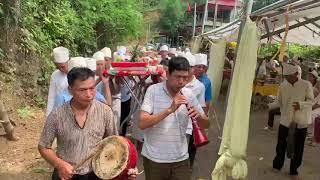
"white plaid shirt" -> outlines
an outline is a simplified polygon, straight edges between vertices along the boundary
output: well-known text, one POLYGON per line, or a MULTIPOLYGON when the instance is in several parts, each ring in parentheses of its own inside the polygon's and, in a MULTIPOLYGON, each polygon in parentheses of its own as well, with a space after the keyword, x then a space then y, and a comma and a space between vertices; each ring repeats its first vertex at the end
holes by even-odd
MULTIPOLYGON (((181 105, 176 111, 168 116, 157 124, 150 128, 144 130, 144 142, 142 150, 142 155, 151 160, 155 162, 162 163, 166 163, 179 162, 188 159, 188 147, 186 135, 186 132, 188 124, 191 121, 188 115, 188 111, 185 105, 181 105)), ((150 114, 157 114, 164 111, 169 108, 172 102, 172 98, 167 89, 166 85, 166 81, 153 85, 149 87, 145 95, 141 110, 149 113, 150 114)), ((186 96, 190 104, 196 108, 200 113, 204 113, 202 108, 193 94, 193 92, 186 88, 183 88, 182 91, 183 95, 186 96)))

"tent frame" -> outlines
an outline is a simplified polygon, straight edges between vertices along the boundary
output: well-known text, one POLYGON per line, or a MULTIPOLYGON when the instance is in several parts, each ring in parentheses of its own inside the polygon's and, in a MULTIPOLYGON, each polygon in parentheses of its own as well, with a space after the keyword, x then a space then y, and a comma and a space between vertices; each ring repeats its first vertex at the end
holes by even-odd
MULTIPOLYGON (((320 6, 320 0, 282 0, 277 2, 255 11, 250 14, 250 18, 253 20, 258 20, 264 17, 271 18, 287 13, 287 7, 290 6, 290 12, 296 12, 303 11, 315 8, 320 6), (267 13, 270 11, 277 11, 275 12, 267 13)), ((231 26, 238 26, 242 19, 238 19, 218 28, 212 30, 199 35, 200 36, 219 35, 236 29, 231 26)), ((291 30, 302 26, 306 26, 308 24, 313 24, 316 28, 320 29, 320 25, 316 22, 320 20, 320 16, 315 17, 311 18, 306 17, 302 17, 303 21, 296 19, 297 24, 290 25, 289 30, 291 30)), ((273 32, 270 32, 270 28, 267 23, 263 23, 267 33, 261 35, 261 39, 269 38, 275 35, 285 32, 285 27, 282 27, 273 32)), ((317 34, 319 33, 316 30, 309 27, 307 29, 317 34)))

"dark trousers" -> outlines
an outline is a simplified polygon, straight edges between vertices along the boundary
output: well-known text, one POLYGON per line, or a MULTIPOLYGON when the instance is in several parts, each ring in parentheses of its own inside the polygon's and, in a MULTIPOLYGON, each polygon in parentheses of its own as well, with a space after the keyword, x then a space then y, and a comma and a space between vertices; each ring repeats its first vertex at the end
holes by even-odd
POLYGON ((144 157, 143 158, 143 163, 145 175, 145 179, 148 180, 191 180, 191 177, 192 173, 190 168, 189 161, 188 159, 180 162, 168 163, 160 163, 154 162, 144 157))
MULTIPOLYGON (((121 111, 120 124, 122 124, 122 123, 126 118, 129 115, 130 111, 131 97, 128 101, 122 102, 121 103, 121 111)), ((125 136, 126 134, 128 122, 126 122, 122 125, 122 129, 120 130, 118 131, 120 131, 120 135, 125 136)))
POLYGON ((197 151, 195 144, 194 146, 194 138, 192 134, 190 137, 190 138, 188 146, 188 150, 190 163, 190 167, 193 167, 194 162, 196 154, 196 150, 197 151))
MULTIPOLYGON (((91 173, 90 173, 83 175, 73 175, 72 179, 70 180, 102 180, 96 176, 92 171, 91 173)), ((52 175, 52 180, 61 180, 59 176, 58 172, 55 168, 52 175)))
POLYGON ((281 115, 280 108, 277 108, 269 110, 268 117, 268 125, 269 127, 273 127, 274 123, 274 119, 275 115, 281 115))
MULTIPOLYGON (((304 149, 304 145, 307 133, 307 128, 304 128, 300 129, 296 128, 295 130, 294 137, 294 154, 292 160, 291 158, 290 167, 290 175, 298 175, 298 171, 297 170, 302 163, 304 149)), ((273 161, 273 168, 280 170, 283 166, 285 161, 287 146, 287 140, 288 136, 289 128, 286 127, 280 124, 279 128, 278 137, 278 141, 276 149, 276 156, 273 161)))

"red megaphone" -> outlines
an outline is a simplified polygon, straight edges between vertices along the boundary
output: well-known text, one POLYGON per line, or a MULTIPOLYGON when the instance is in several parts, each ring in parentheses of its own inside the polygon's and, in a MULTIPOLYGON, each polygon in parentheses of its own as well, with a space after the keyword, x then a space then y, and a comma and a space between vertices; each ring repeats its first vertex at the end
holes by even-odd
POLYGON ((191 117, 192 121, 193 130, 194 144, 197 148, 198 147, 208 144, 209 142, 208 138, 203 129, 201 129, 198 125, 196 120, 192 118, 191 117))
MULTIPOLYGON (((204 131, 204 130, 199 127, 196 119, 192 118, 191 117, 193 129, 194 144, 196 147, 200 147, 209 143, 208 137, 207 136, 204 131)), ((190 109, 186 103, 186 106, 189 111, 190 109)), ((179 92, 183 95, 181 91, 179 92)))

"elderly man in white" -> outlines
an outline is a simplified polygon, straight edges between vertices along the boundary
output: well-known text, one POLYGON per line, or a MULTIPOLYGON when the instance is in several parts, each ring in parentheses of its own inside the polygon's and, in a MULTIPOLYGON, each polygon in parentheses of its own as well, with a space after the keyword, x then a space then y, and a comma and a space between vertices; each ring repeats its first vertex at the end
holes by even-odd
POLYGON ((176 48, 169 48, 168 55, 170 58, 177 56, 177 53, 176 48))
MULTIPOLYGON (((68 72, 69 72, 74 68, 82 67, 86 67, 93 71, 96 69, 95 60, 91 58, 76 57, 72 57, 68 62, 68 72)), ((53 109, 58 108, 64 104, 69 101, 73 98, 71 94, 70 93, 69 89, 66 89, 59 94, 58 94, 55 100, 55 104, 53 109)), ((106 101, 106 99, 101 93, 97 92, 96 93, 96 99, 99 101, 108 105, 108 101, 106 101)), ((106 80, 107 82, 105 83, 108 83, 108 81, 106 80)), ((109 103, 111 103, 110 101, 109 103)))
POLYGON ((106 47, 100 50, 104 55, 105 65, 105 69, 109 69, 111 68, 112 56, 112 52, 110 48, 108 47, 106 47))
POLYGON ((103 52, 99 51, 97 51, 97 52, 93 54, 92 58, 95 59, 96 68, 95 73, 96 71, 96 80, 99 79, 99 78, 102 74, 105 69, 105 56, 103 52))
POLYGON ((273 168, 276 170, 281 170, 284 164, 285 159, 287 155, 291 159, 290 168, 290 174, 293 180, 299 180, 298 169, 302 163, 303 157, 304 145, 307 133, 307 128, 311 118, 311 114, 313 101, 314 98, 312 86, 308 81, 298 78, 298 67, 292 64, 283 63, 283 74, 286 80, 281 83, 279 88, 278 99, 278 104, 280 105, 281 117, 279 129, 278 134, 278 141, 276 149, 276 155, 273 161, 273 168))
POLYGON ((57 70, 54 71, 51 76, 50 80, 48 97, 47 108, 46 116, 48 116, 51 112, 52 111, 55 104, 55 100, 57 96, 58 95, 66 89, 67 89, 68 85, 67 78, 68 69, 68 65, 67 63, 69 59, 69 51, 67 48, 63 47, 58 47, 53 49, 54 64, 55 64, 57 70))
POLYGON ((163 45, 160 47, 159 54, 160 55, 162 60, 166 60, 164 59, 168 58, 169 51, 169 47, 167 45, 163 45))

